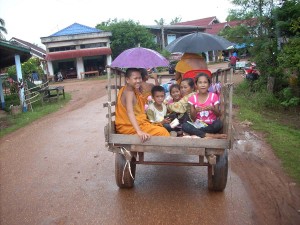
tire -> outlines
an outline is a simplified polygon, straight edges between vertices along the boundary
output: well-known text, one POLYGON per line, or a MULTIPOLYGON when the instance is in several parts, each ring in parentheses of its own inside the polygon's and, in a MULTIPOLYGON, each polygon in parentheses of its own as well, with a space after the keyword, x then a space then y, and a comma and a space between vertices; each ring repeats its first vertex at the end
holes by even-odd
POLYGON ((127 165, 125 170, 123 180, 124 178, 124 184, 122 181, 123 171, 126 161, 124 155, 120 154, 121 153, 116 153, 115 156, 115 175, 116 183, 119 188, 132 188, 134 185, 134 181, 136 169, 135 158, 133 156, 130 163, 131 171, 133 178, 132 178, 130 174, 128 165, 127 165))
POLYGON ((208 189, 211 191, 223 191, 225 188, 227 183, 228 169, 228 151, 229 150, 225 149, 223 155, 218 155, 216 161, 216 163, 217 164, 208 166, 208 189), (212 175, 212 167, 214 167, 214 175, 212 175))

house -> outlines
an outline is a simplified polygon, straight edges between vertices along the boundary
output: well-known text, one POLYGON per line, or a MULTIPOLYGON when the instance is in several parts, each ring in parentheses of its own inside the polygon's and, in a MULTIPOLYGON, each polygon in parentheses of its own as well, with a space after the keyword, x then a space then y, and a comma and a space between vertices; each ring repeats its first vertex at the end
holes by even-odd
POLYGON ((10 42, 15 44, 29 49, 30 51, 31 56, 39 59, 41 68, 43 69, 45 75, 46 73, 47 75, 47 65, 45 60, 46 52, 45 50, 38 46, 28 42, 15 37, 12 37, 10 40, 10 42))
POLYGON ((162 49, 163 49, 174 40, 182 36, 195 32, 204 32, 206 28, 206 27, 190 25, 162 25, 164 26, 158 25, 151 25, 153 26, 146 25, 148 26, 144 26, 154 35, 155 42, 160 45, 162 49))
POLYGON ((84 78, 86 74, 101 74, 106 66, 107 65, 111 64, 111 58, 110 37, 112 36, 111 32, 107 32, 80 24, 75 23, 47 37, 41 37, 41 41, 46 47, 46 59, 48 67, 48 75, 53 76, 59 72, 61 72, 65 79, 72 78, 76 78, 80 79, 84 78))
POLYGON ((42 60, 44 60, 46 55, 46 51, 38 46, 31 43, 25 41, 18 38, 12 37, 10 40, 11 43, 16 43, 20 46, 31 49, 30 50, 30 52, 33 57, 36 57, 42 60))
MULTIPOLYGON (((14 42, 2 40, 0 40, 0 70, 7 67, 15 65, 16 66, 17 76, 18 80, 22 80, 23 75, 22 77, 21 63, 26 62, 32 56, 30 52, 30 48, 22 46, 14 42)), ((4 81, 5 77, 5 76, 0 74, 0 101, 1 105, 0 106, 3 110, 5 107, 5 103, 3 91, 2 86, 2 78, 4 81)), ((24 89, 21 89, 20 94, 20 105, 24 106, 24 89)))

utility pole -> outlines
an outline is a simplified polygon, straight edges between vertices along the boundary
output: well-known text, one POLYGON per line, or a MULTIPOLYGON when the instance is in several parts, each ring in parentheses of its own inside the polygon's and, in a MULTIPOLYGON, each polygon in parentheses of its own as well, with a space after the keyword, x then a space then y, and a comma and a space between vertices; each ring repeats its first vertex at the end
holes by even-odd
POLYGON ((161 27, 161 31, 162 45, 162 51, 165 47, 165 43, 164 34, 164 26, 162 23, 161 27))

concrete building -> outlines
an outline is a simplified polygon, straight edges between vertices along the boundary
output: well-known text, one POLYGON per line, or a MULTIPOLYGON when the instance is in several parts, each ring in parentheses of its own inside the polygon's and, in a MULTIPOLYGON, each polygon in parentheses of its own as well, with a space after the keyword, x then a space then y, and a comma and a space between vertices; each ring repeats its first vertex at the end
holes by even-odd
POLYGON ((102 31, 98 29, 75 23, 47 37, 41 37, 41 41, 46 47, 46 58, 48 70, 48 76, 53 76, 60 72, 61 72, 65 79, 74 78, 82 79, 88 74, 102 74, 106 66, 111 64, 111 58, 110 37, 112 36, 111 32, 102 31))

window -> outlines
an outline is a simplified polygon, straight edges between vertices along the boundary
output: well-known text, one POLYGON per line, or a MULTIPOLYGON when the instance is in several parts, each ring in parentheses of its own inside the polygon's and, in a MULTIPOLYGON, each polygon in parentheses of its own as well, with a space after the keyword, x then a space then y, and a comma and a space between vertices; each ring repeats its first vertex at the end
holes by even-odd
POLYGON ((176 39, 176 35, 174 34, 168 34, 167 37, 167 44, 169 44, 176 39))
POLYGON ((55 52, 62 51, 75 50, 75 46, 61 46, 63 47, 59 47, 49 48, 49 52, 55 52))
POLYGON ((106 42, 102 42, 100 43, 96 43, 86 44, 80 45, 80 49, 89 48, 105 47, 107 46, 107 43, 106 42))

